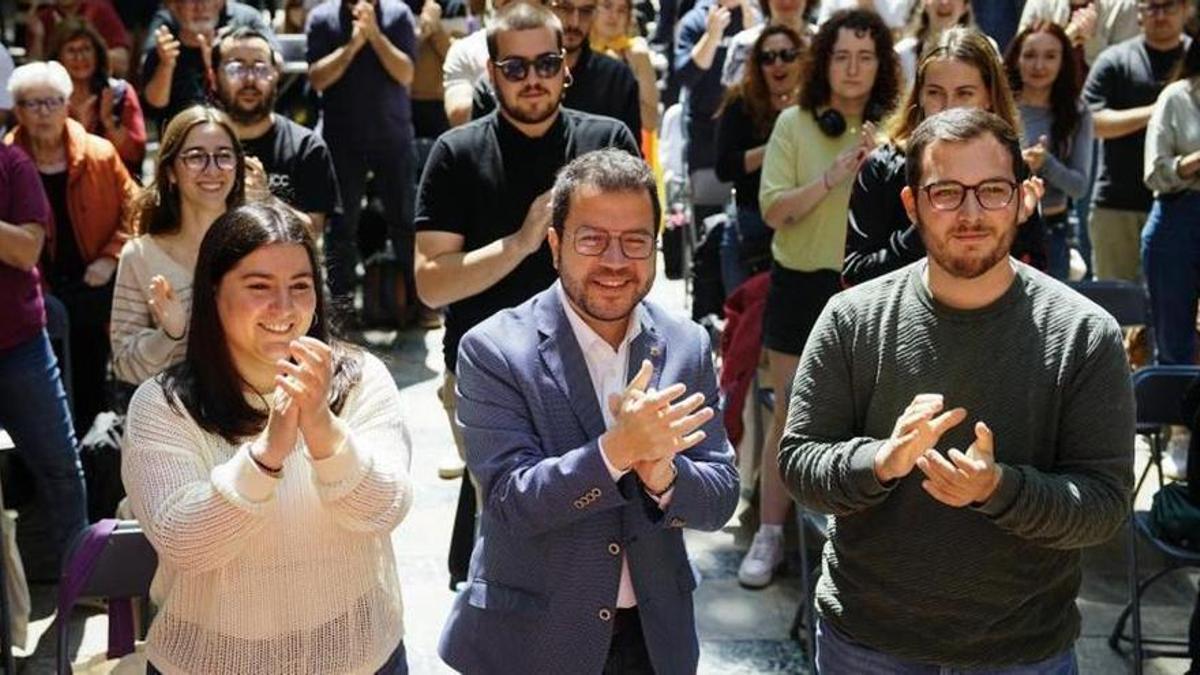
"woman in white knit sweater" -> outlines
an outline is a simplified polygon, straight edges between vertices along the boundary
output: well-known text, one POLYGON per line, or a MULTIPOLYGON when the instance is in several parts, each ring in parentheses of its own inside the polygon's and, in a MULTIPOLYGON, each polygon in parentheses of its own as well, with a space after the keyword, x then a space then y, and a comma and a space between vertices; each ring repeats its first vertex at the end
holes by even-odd
POLYGON ((122 471, 132 505, 161 561, 151 594, 161 607, 148 633, 150 673, 406 673, 400 589, 390 535, 410 507, 412 490, 408 472, 410 449, 396 386, 384 365, 372 355, 330 338, 320 265, 310 232, 289 209, 272 203, 237 207, 218 218, 202 241, 197 262, 186 359, 140 386, 129 407, 122 471))

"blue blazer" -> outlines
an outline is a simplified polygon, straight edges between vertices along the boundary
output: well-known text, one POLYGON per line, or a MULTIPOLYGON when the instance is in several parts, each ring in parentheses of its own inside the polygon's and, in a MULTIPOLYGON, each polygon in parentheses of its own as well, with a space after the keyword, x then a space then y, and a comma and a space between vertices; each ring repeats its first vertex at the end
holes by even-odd
MULTIPOLYGON (((458 420, 464 435, 468 467, 479 482, 483 500, 480 529, 472 557, 468 585, 458 594, 441 636, 438 653, 457 671, 474 674, 600 674, 609 648, 623 554, 627 556, 645 638, 656 674, 692 675, 700 656, 691 597, 698 581, 686 553, 681 528, 717 530, 727 522, 738 501, 738 474, 719 412, 704 428, 707 438, 675 459, 678 474, 669 506, 664 512, 646 493, 633 471, 613 483, 597 443, 606 427, 584 359, 554 286, 519 306, 498 313, 469 331, 461 341, 457 369, 458 420)), ((628 378, 646 358, 655 365, 651 388, 682 382, 692 391, 704 391, 708 405, 717 405, 718 393, 707 332, 684 317, 675 318, 653 303, 643 302, 642 331, 630 344, 628 378)))

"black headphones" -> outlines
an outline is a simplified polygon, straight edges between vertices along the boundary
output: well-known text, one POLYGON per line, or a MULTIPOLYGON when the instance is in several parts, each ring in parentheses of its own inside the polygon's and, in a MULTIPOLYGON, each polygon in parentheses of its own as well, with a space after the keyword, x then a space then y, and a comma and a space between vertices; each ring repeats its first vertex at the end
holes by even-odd
MULTIPOLYGON (((840 112, 832 108, 828 108, 820 113, 813 112, 814 118, 819 129, 828 137, 837 138, 845 133, 847 126, 845 118, 840 112)), ((873 102, 868 104, 867 108, 864 112, 864 120, 876 120, 882 117, 878 104, 873 102)))

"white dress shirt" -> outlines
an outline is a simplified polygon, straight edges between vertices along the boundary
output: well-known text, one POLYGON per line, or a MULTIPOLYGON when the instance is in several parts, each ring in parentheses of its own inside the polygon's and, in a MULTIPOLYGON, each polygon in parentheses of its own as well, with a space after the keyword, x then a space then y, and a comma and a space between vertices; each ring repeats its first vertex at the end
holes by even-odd
MULTIPOLYGON (((630 316, 627 332, 616 350, 586 323, 570 302, 562 287, 561 281, 557 281, 554 287, 584 357, 606 428, 611 428, 615 419, 609 408, 608 399, 610 394, 622 395, 630 376, 629 345, 642 331, 642 306, 638 304, 630 316)), ((636 606, 637 602, 629 571, 627 556, 623 555, 621 576, 616 604, 617 608, 628 608, 636 606)), ((615 483, 629 471, 615 468, 601 449, 601 455, 615 483)), ((650 495, 663 510, 667 507, 673 492, 672 488, 660 497, 650 495)))

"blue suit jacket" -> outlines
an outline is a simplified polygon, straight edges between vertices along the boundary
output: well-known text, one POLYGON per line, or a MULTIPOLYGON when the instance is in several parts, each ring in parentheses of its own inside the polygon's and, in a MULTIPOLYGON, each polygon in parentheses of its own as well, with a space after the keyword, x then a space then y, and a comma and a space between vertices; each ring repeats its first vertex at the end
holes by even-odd
MULTIPOLYGON (((472 558, 468 585, 457 597, 441 637, 439 653, 449 666, 466 673, 505 674, 600 673, 608 652, 623 555, 627 555, 648 650, 658 675, 693 674, 699 653, 691 598, 697 582, 685 551, 682 527, 715 530, 726 524, 738 501, 738 476, 719 412, 704 428, 706 440, 676 457, 677 478, 671 501, 665 512, 647 495, 633 471, 613 482, 597 445, 606 428, 583 355, 553 286, 518 307, 500 312, 466 333, 460 345, 458 365, 458 418, 465 439, 468 468, 480 483, 483 499, 480 531, 472 558)), ((716 405, 718 394, 707 333, 697 325, 644 301, 642 331, 630 344, 628 378, 644 358, 654 363, 653 388, 679 382, 704 393, 709 405, 716 405)))

